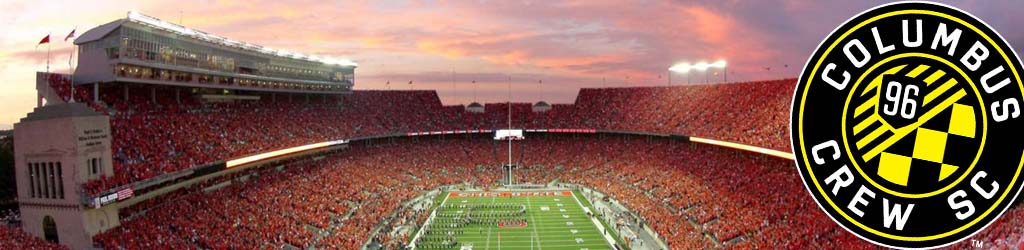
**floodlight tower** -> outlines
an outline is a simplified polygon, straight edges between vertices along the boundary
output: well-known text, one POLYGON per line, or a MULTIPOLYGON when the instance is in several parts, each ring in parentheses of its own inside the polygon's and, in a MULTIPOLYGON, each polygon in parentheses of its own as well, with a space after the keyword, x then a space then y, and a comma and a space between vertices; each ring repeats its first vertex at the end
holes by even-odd
MULTIPOLYGON (((513 174, 512 169, 513 171, 512 154, 512 142, 513 138, 511 136, 507 138, 508 142, 508 166, 507 164, 508 172, 508 181, 507 185, 511 186, 513 183, 513 174)), ((508 129, 512 130, 511 120, 512 116, 511 99, 511 75, 509 75, 507 84, 508 88, 508 120, 507 118, 508 125, 508 129)))
POLYGON ((708 65, 711 68, 718 68, 722 69, 723 75, 723 83, 728 82, 727 79, 727 61, 721 59, 717 61, 708 65))
POLYGON ((699 62, 694 64, 686 63, 679 63, 672 65, 669 69, 670 72, 681 73, 687 75, 687 83, 690 84, 690 76, 689 72, 692 70, 701 71, 705 72, 705 83, 709 83, 709 74, 708 69, 715 68, 719 68, 723 70, 723 82, 727 82, 727 62, 723 59, 717 61, 713 63, 708 63, 704 61, 699 62))
POLYGON ((689 71, 694 67, 688 63, 677 63, 669 68, 669 71, 672 72, 684 74, 687 76, 687 84, 690 84, 690 78, 689 71))

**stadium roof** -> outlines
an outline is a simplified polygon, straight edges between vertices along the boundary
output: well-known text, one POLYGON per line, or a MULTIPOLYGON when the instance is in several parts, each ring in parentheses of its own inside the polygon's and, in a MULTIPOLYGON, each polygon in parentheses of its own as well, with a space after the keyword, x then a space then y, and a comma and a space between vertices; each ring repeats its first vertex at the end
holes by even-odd
POLYGON ((111 32, 122 25, 126 22, 133 22, 152 27, 182 36, 188 37, 213 44, 275 56, 342 66, 358 66, 358 64, 351 60, 304 54, 282 50, 273 49, 250 43, 230 39, 168 22, 136 12, 128 12, 127 18, 116 20, 89 30, 76 39, 74 43, 78 45, 101 39, 111 32))

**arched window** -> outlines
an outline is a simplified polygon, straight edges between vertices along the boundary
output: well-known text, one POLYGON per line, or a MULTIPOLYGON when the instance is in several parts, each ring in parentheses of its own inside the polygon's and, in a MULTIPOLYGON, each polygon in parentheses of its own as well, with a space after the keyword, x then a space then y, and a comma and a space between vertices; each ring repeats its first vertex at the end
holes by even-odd
POLYGON ((43 230, 45 239, 46 240, 53 243, 59 243, 58 233, 56 224, 54 220, 51 216, 47 216, 43 218, 42 226, 43 230))

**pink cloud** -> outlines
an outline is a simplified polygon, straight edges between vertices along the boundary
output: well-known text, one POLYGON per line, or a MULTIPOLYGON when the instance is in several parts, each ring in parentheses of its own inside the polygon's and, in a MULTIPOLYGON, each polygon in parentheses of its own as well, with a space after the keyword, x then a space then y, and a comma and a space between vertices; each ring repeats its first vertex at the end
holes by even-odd
MULTIPOLYGON (((629 2, 606 0, 560 1, 255 1, 217 0, 131 2, 109 0, 98 2, 38 3, 29 1, 0 4, 10 15, 4 19, 12 28, 0 36, 0 61, 27 64, 40 70, 45 62, 45 50, 31 50, 41 32, 68 29, 77 25, 80 31, 123 17, 126 11, 135 10, 173 22, 227 37, 280 49, 354 59, 360 63, 357 73, 357 89, 383 88, 386 81, 400 82, 417 81, 416 88, 438 88, 445 100, 465 101, 467 91, 451 91, 444 72, 456 71, 466 75, 458 84, 468 84, 471 75, 481 78, 511 75, 523 93, 537 93, 536 80, 543 79, 557 95, 547 95, 548 99, 571 101, 577 87, 624 86, 665 84, 668 67, 677 62, 728 59, 730 80, 752 80, 796 76, 808 55, 829 31, 848 17, 877 4, 857 1, 818 2, 783 0, 751 1, 641 1, 629 2)), ((1024 36, 1010 31, 1021 19, 1022 1, 951 2, 974 13, 1007 35, 1012 45, 1023 47, 1024 36)), ((55 64, 68 49, 54 47, 50 64, 55 64)), ((504 94, 484 95, 482 99, 504 100, 504 94)), ((29 72, 10 72, 7 74, 33 74, 29 72)), ((500 92, 500 86, 486 92, 500 92)))
POLYGON ((71 47, 67 47, 55 49, 51 48, 49 52, 47 50, 47 45, 44 44, 35 49, 16 51, 8 55, 10 58, 30 64, 46 64, 48 55, 51 65, 66 65, 72 49, 71 47))

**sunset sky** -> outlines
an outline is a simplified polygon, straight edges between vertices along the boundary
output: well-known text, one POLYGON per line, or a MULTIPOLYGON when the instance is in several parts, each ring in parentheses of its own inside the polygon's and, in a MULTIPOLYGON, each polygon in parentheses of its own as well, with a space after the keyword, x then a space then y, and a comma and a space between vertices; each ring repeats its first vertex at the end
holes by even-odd
MULTIPOLYGON (((580 87, 668 85, 667 68, 678 62, 728 60, 728 81, 740 81, 796 77, 815 46, 834 28, 848 18, 877 4, 872 1, 617 1, 596 0, 574 1, 211 1, 165 0, 155 1, 7 1, 1 3, 3 27, 0 38, 0 129, 8 129, 35 106, 34 72, 45 70, 47 45, 36 47, 38 40, 51 33, 51 71, 67 72, 71 43, 61 40, 76 26, 80 35, 92 27, 124 17, 131 10, 229 38, 296 52, 352 59, 360 64, 356 72, 356 89, 383 89, 389 80, 392 88, 413 89, 437 89, 445 104, 464 104, 474 100, 472 81, 478 81, 479 102, 505 101, 507 88, 505 82, 511 75, 515 102, 544 100, 556 103, 571 103, 580 87), (456 75, 456 86, 452 87, 452 72, 456 75)), ((1019 52, 1024 43, 1024 0, 948 2, 979 17, 999 31, 1019 52)), ((686 84, 686 75, 672 75, 674 84, 686 84)), ((691 75, 692 82, 704 82, 705 74, 691 75)), ((721 81, 723 76, 711 74, 711 81, 721 81)))

